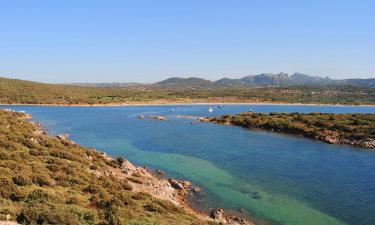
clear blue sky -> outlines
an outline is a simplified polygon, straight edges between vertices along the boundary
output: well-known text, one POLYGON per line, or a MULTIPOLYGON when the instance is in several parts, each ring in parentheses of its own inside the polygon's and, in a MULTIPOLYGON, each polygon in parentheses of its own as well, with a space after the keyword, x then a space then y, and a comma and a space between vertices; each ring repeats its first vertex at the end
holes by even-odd
POLYGON ((47 82, 152 82, 172 76, 196 76, 212 79, 224 77, 238 77, 265 72, 301 72, 313 75, 328 76, 335 78, 360 77, 375 77, 375 0, 301 0, 297 1, 285 0, 168 0, 135 0, 131 1, 91 0, 47 0, 43 1, 31 0, 0 0, 0 76, 47 82))

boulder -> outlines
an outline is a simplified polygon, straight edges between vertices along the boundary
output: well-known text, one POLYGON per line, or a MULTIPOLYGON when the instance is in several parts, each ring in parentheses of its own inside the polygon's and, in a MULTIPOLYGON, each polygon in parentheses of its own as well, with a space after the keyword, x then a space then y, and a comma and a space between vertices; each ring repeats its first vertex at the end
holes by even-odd
POLYGON ((214 219, 215 220, 220 222, 225 223, 227 222, 223 215, 224 211, 225 210, 221 209, 218 208, 213 210, 209 213, 210 218, 214 219))
POLYGON ((168 181, 174 189, 181 190, 185 189, 184 188, 183 184, 179 181, 174 179, 168 179, 168 181))
POLYGON ((61 135, 57 135, 56 137, 61 140, 66 141, 68 139, 68 135, 64 134, 59 134, 61 135))

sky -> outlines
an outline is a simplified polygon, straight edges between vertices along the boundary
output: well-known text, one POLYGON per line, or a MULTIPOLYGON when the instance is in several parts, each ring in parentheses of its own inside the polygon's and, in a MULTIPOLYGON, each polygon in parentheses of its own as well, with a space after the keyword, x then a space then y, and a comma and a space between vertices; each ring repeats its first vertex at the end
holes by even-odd
POLYGON ((107 0, 0 0, 0 76, 51 83, 88 82, 153 82, 176 76, 185 77, 194 76, 214 80, 224 77, 236 78, 261 73, 297 72, 334 78, 375 78, 375 0, 369 0, 246 0, 145 0, 122 1, 107 0))

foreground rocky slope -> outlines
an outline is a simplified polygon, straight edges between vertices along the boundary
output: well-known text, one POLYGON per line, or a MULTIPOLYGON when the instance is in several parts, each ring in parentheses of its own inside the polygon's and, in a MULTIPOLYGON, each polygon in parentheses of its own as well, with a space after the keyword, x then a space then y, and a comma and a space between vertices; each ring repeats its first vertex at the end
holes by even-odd
POLYGON ((281 132, 295 134, 324 141, 331 144, 346 144, 353 145, 368 149, 375 149, 375 114, 340 114, 318 113, 311 113, 307 114, 301 113, 255 113, 249 112, 235 115, 227 115, 209 118, 202 118, 201 120, 205 122, 214 122, 222 124, 231 124, 247 128, 259 128, 277 132, 281 132))
POLYGON ((189 209, 182 207, 180 193, 167 180, 159 179, 143 168, 137 167, 122 158, 114 159, 92 149, 84 148, 74 143, 62 135, 55 137, 48 136, 40 127, 27 121, 28 117, 24 114, 0 110, 0 221, 12 221, 24 224, 171 224, 214 224, 215 222, 200 218, 189 209))

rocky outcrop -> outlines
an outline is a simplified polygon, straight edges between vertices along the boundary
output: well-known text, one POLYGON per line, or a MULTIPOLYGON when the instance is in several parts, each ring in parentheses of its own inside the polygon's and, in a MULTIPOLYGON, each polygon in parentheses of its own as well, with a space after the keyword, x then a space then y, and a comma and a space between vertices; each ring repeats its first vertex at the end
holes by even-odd
POLYGON ((319 139, 327 143, 332 144, 344 144, 358 146, 367 149, 371 149, 375 150, 375 139, 367 138, 369 139, 361 140, 350 140, 346 138, 339 137, 338 135, 327 134, 326 136, 322 136, 317 139, 319 139))
POLYGON ((183 190, 184 188, 184 187, 181 181, 180 181, 173 179, 169 178, 171 179, 168 179, 168 181, 172 187, 178 190, 183 190))
POLYGON ((143 115, 139 115, 138 118, 141 119, 149 118, 150 119, 159 120, 163 121, 168 119, 167 118, 166 116, 153 116, 143 115))
POLYGON ((0 225, 20 225, 18 223, 10 221, 0 221, 0 225))
POLYGON ((216 221, 223 223, 226 223, 226 219, 225 219, 223 214, 224 212, 224 210, 222 209, 215 209, 211 211, 209 215, 210 217, 211 218, 216 221))
POLYGON ((224 224, 231 225, 254 225, 254 224, 249 222, 242 218, 234 216, 225 216, 224 214, 224 210, 222 209, 216 208, 218 209, 213 209, 209 214, 210 218, 217 222, 224 224))

